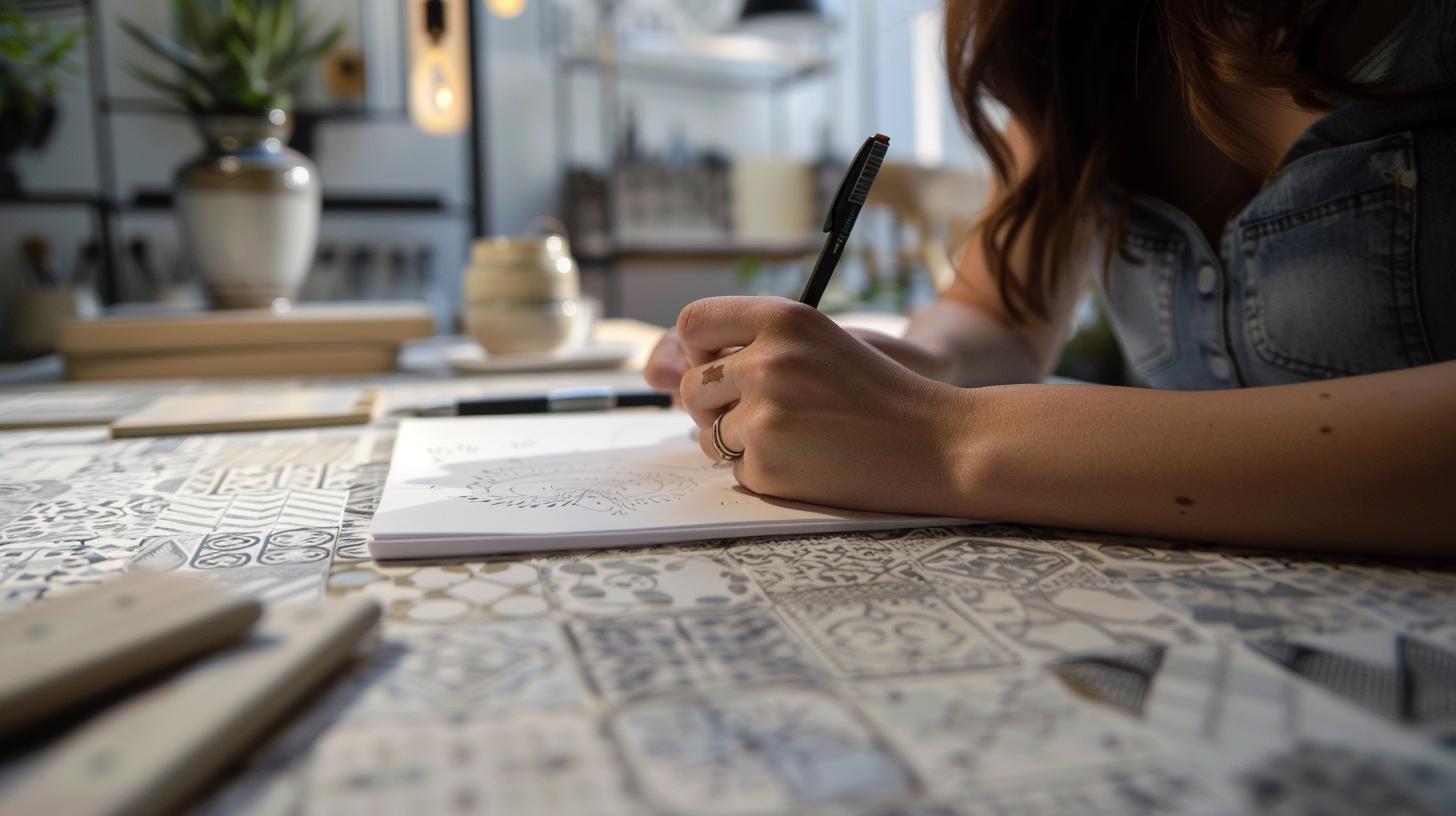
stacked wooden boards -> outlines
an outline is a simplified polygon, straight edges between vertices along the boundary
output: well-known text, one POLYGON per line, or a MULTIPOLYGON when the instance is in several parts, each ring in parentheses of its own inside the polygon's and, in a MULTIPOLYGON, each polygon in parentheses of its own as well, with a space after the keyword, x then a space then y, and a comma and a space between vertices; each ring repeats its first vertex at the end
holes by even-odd
POLYGON ((376 373, 395 369, 400 345, 407 340, 432 336, 435 330, 433 315, 423 303, 392 303, 388 304, 332 304, 297 306, 286 311, 244 310, 148 315, 122 315, 69 323, 63 329, 59 345, 69 380, 112 380, 169 378, 289 376, 376 373))

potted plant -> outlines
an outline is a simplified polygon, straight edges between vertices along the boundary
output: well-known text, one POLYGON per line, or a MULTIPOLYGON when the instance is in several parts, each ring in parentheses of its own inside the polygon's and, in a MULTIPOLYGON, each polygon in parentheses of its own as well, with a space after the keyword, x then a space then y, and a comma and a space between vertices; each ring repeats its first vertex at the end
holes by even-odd
POLYGON ((183 105, 192 115, 206 145, 205 154, 179 168, 176 177, 176 202, 189 254, 218 306, 256 308, 294 297, 307 274, 315 248, 321 204, 321 187, 316 167, 304 155, 286 146, 292 132, 293 95, 307 72, 340 38, 340 26, 316 37, 312 21, 297 19, 294 0, 171 0, 177 32, 171 40, 126 21, 121 23, 128 34, 175 69, 171 79, 138 65, 129 66, 138 78, 183 105))
POLYGON ((27 21, 16 8, 0 6, 0 196, 13 196, 19 193, 18 177, 10 165, 11 158, 21 150, 39 148, 47 141, 57 119, 56 84, 60 74, 73 70, 69 57, 82 32, 79 27, 61 31, 27 21))

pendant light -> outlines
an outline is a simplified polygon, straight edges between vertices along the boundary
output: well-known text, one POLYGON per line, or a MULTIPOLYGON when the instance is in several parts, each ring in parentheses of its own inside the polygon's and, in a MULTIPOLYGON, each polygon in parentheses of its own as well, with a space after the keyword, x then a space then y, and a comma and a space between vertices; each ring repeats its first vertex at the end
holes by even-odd
POLYGON ((462 132, 469 123, 469 80, 466 68, 467 44, 463 3, 470 0, 415 0, 409 7, 410 44, 413 56, 410 74, 409 102, 410 118, 424 132, 435 134, 453 134, 462 132))
POLYGON ((497 17, 505 19, 515 18, 523 12, 527 4, 527 0, 485 0, 488 10, 497 17))

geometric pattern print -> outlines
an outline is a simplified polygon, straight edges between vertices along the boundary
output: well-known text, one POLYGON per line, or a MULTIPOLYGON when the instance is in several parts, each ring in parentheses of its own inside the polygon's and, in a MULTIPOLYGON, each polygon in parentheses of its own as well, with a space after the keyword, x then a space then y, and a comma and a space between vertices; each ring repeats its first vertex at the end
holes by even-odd
POLYGON ((253 564, 274 565, 328 562, 337 538, 337 530, 329 528, 277 529, 266 534, 249 532, 221 532, 210 534, 203 539, 189 565, 194 569, 205 570, 235 569, 253 564))
POLYGON ((283 737, 299 760, 250 769, 277 810, 466 812, 943 814, 1189 812, 1392 812, 1413 801, 1407 812, 1456 813, 1450 798, 1426 801, 1456 763, 1433 743, 1456 722, 1456 571, 1433 565, 1389 567, 1377 561, 1250 553, 1019 527, 982 527, 803 537, 438 563, 369 563, 364 537, 385 476, 386 432, 307 432, 112 442, 93 430, 0 438, 0 606, 20 606, 130 568, 191 569, 271 603, 307 601, 329 592, 373 597, 388 606, 377 672, 352 670, 353 705, 303 738, 293 727, 283 737), (1193 807, 1189 770, 1229 806, 1193 807), (1352 637, 1371 630, 1389 633, 1389 649, 1352 637))
POLYGON ((52 501, 38 503, 0 529, 0 547, 15 546, 33 547, 48 544, 55 546, 82 546, 88 541, 100 538, 131 538, 145 534, 168 504, 169 496, 141 494, 114 498, 90 499, 70 496, 52 501))
POLYGON ((239 468, 273 468, 284 466, 320 467, 347 463, 352 460, 359 445, 359 436, 351 433, 343 436, 300 443, 295 440, 280 440, 271 444, 230 444, 217 452, 206 463, 205 469, 220 470, 239 468))
POLYGON ((293 490, 266 494, 250 494, 227 497, 225 506, 215 496, 191 506, 194 510, 212 510, 211 515, 200 513, 193 522, 201 525, 209 518, 216 519, 190 561, 192 569, 208 570, 229 569, 253 565, 272 565, 329 562, 336 544, 347 494, 343 491, 293 490))
POLYGON ((201 496, 216 495, 223 496, 252 493, 267 493, 282 489, 348 489, 356 467, 351 465, 286 464, 267 467, 246 467, 217 470, 198 470, 189 475, 178 490, 185 495, 201 496))
POLYGON ((1165 647, 1155 646, 1141 651, 1127 654, 1099 655, 1061 660, 1051 666, 1051 671, 1077 693, 1089 699, 1115 707, 1133 716, 1141 716, 1144 712, 1144 703, 1164 656, 1165 647))
POLYGON ((1251 644, 1256 650, 1308 680, 1387 719, 1408 723, 1442 724, 1456 719, 1456 652, 1397 633, 1394 637, 1394 662, 1386 667, 1354 657, 1308 645, 1274 640, 1251 644))
POLYGON ((234 497, 218 525, 218 531, 252 531, 274 528, 337 527, 340 521, 347 496, 343 491, 296 489, 270 495, 239 495, 234 497))
POLYGON ((276 528, 309 528, 336 527, 340 520, 347 494, 342 491, 308 490, 285 490, 262 493, 227 496, 177 496, 159 516, 153 531, 160 534, 205 534, 213 532, 249 532, 270 531, 276 528))

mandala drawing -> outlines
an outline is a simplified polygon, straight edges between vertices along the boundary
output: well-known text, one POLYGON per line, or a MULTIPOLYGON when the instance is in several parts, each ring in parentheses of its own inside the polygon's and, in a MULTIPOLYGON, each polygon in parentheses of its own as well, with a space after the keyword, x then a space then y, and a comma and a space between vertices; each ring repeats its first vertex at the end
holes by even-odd
POLYGON ((546 466, 513 466, 484 469, 478 472, 468 485, 470 492, 466 499, 494 506, 538 510, 574 507, 612 515, 627 515, 650 506, 679 500, 697 489, 698 483, 689 477, 662 470, 641 470, 605 465, 554 464, 546 466))

